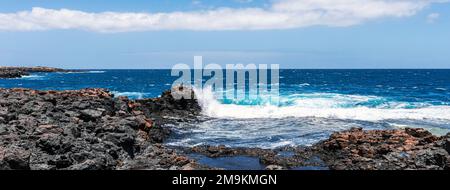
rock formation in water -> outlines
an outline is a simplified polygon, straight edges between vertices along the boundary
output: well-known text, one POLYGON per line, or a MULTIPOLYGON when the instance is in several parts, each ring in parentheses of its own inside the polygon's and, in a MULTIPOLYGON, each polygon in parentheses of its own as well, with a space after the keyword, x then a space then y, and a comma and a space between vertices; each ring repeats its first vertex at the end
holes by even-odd
POLYGON ((270 150, 255 148, 230 148, 223 146, 202 146, 194 147, 188 151, 205 155, 212 158, 244 155, 245 156, 258 157, 261 163, 267 166, 267 169, 320 169, 343 170, 450 170, 450 133, 442 137, 438 137, 423 129, 417 128, 411 128, 392 130, 371 130, 365 131, 360 128, 352 128, 354 129, 334 133, 329 139, 322 141, 310 147, 283 147, 278 149, 270 150))
POLYGON ((0 67, 0 78, 21 78, 19 77, 30 75, 30 73, 39 72, 68 72, 68 70, 61 69, 57 68, 45 67, 0 67))

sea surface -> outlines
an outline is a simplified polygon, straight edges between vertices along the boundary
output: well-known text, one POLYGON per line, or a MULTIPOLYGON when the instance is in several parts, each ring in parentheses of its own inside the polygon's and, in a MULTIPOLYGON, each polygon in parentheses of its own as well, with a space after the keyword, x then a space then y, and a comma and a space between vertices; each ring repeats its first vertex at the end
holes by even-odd
MULTIPOLYGON (((310 145, 326 138, 333 132, 348 129, 352 127, 361 127, 365 129, 391 129, 409 127, 420 127, 425 128, 437 135, 443 135, 450 131, 450 70, 280 70, 280 105, 274 105, 262 98, 239 101, 231 99, 222 100, 215 97, 216 93, 208 90, 199 91, 199 101, 203 108, 203 122, 195 124, 184 123, 174 126, 175 135, 166 143, 175 146, 192 146, 204 144, 215 145, 225 145, 233 147, 248 147, 275 148, 283 146, 310 145)), ((139 98, 158 97, 162 91, 170 89, 173 82, 179 77, 170 76, 170 70, 91 70, 82 72, 62 73, 38 73, 18 79, 0 79, 0 88, 11 88, 15 87, 45 90, 63 90, 89 88, 107 88, 117 96, 127 96, 131 98, 139 98)))

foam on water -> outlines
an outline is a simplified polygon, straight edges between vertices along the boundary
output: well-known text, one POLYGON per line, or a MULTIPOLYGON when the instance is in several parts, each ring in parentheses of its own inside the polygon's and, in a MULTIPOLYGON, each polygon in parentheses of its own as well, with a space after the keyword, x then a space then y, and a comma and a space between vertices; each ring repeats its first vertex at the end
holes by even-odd
POLYGON ((189 124, 185 123, 173 127, 175 133, 166 143, 172 146, 184 146, 189 147, 201 145, 226 145, 232 147, 251 147, 266 148, 270 149, 287 146, 292 146, 303 145, 308 146, 325 139, 333 132, 349 129, 352 127, 363 127, 367 129, 382 129, 389 127, 379 123, 351 121, 319 118, 291 118, 269 118, 247 119, 212 119, 199 123, 189 124))
POLYGON ((18 79, 31 80, 42 80, 46 77, 43 75, 34 74, 32 75, 23 76, 20 78, 18 79))
POLYGON ((394 119, 429 120, 450 120, 450 106, 435 106, 424 103, 412 103, 388 101, 380 97, 336 94, 325 94, 321 93, 303 94, 296 94, 281 98, 281 102, 291 102, 283 106, 273 105, 269 104, 253 105, 224 104, 217 100, 210 88, 206 88, 202 91, 196 90, 197 97, 205 115, 216 118, 273 118, 296 117, 311 117, 373 121, 390 120, 394 119))
POLYGON ((85 71, 81 70, 82 71, 77 71, 61 72, 57 72, 55 73, 62 74, 99 74, 106 73, 106 71, 98 70, 85 71))
POLYGON ((149 93, 139 92, 124 92, 112 91, 112 92, 116 97, 121 96, 126 96, 132 99, 141 99, 147 97, 148 97, 149 93))
POLYGON ((89 71, 86 73, 105 73, 107 71, 89 71))

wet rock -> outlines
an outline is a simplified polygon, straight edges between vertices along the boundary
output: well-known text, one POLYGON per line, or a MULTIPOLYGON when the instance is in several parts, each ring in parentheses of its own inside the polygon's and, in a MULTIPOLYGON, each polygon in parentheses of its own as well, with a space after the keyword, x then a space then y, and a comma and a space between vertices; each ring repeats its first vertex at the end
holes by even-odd
POLYGON ((428 136, 432 136, 432 134, 424 129, 418 128, 405 128, 405 132, 410 135, 414 137, 421 138, 427 137, 428 136))
POLYGON ((137 100, 129 106, 136 111, 141 111, 144 115, 156 121, 158 125, 160 121, 169 122, 177 122, 181 120, 184 121, 195 120, 197 115, 199 115, 201 111, 201 108, 194 96, 194 91, 190 88, 185 87, 183 88, 176 87, 170 91, 163 92, 160 98, 156 98, 137 100), (181 99, 174 98, 171 92, 180 93, 185 93, 192 94, 190 99, 181 98, 181 99), (162 117, 165 120, 158 119, 162 117))
POLYGON ((148 140, 155 143, 161 143, 166 139, 168 138, 171 133, 170 129, 165 127, 157 126, 155 126, 150 129, 147 134, 148 140))

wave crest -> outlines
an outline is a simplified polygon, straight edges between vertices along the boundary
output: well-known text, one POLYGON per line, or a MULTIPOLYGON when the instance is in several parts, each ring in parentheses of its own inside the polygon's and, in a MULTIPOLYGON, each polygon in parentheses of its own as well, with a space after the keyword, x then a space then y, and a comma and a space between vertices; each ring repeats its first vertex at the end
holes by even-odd
POLYGON ((243 119, 258 118, 273 118, 296 117, 317 117, 322 118, 345 119, 372 121, 404 119, 419 120, 427 119, 436 120, 450 120, 450 106, 435 106, 424 103, 414 103, 389 101, 382 97, 336 94, 319 93, 307 94, 297 94, 281 97, 281 106, 268 104, 254 105, 225 104, 216 99, 211 88, 206 88, 202 90, 196 90, 196 95, 205 115, 216 118, 239 118, 243 119))

